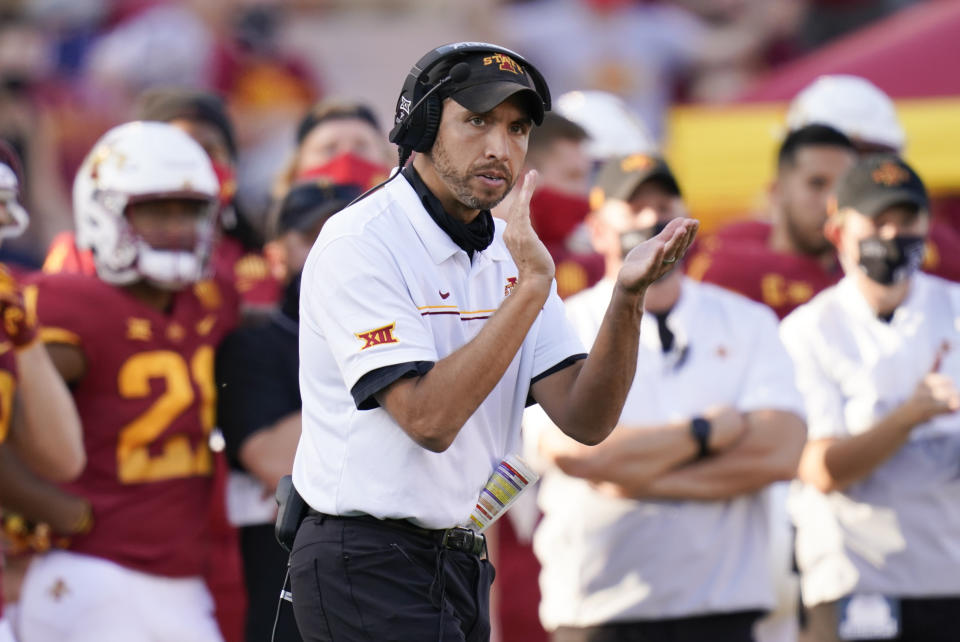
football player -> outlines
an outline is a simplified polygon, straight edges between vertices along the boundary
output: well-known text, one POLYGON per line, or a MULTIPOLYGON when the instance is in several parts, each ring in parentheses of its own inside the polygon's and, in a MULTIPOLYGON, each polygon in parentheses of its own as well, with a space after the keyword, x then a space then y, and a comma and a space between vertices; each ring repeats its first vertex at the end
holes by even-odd
MULTIPOLYGON (((688 275, 725 286, 772 306, 781 318, 822 289, 836 282, 841 276, 836 259, 822 232, 826 215, 825 202, 837 177, 839 151, 830 153, 826 146, 818 152, 814 147, 796 154, 797 159, 787 173, 781 162, 771 193, 771 221, 747 220, 727 224, 701 242, 697 252, 688 261, 688 275), (796 219, 798 214, 817 227, 800 233, 814 239, 816 248, 829 248, 824 252, 811 252, 789 240, 793 234, 791 218, 796 219)), ((897 117, 896 106, 890 97, 866 79, 848 75, 826 75, 819 78, 799 93, 791 103, 785 120, 790 133, 784 143, 803 132, 815 131, 817 127, 830 128, 847 136, 855 152, 861 156, 877 153, 902 153, 907 137, 897 117)), ((941 220, 934 217, 927 240, 922 268, 927 273, 960 282, 960 228, 951 226, 949 214, 941 220)), ((951 206, 946 199, 944 212, 951 206)))
MULTIPOLYGON (((260 252, 260 239, 247 217, 239 212, 235 204, 236 182, 236 145, 233 127, 223 102, 217 94, 190 89, 162 88, 148 91, 140 96, 135 116, 138 120, 168 122, 187 133, 202 146, 209 156, 220 185, 220 229, 211 260, 215 272, 238 291, 244 307, 255 312, 274 307, 280 296, 280 284, 270 276, 266 261, 260 252)), ((90 251, 77 248, 74 232, 65 232, 58 235, 51 244, 43 266, 45 272, 79 272, 94 274, 96 270, 90 251)))
POLYGON ((835 183, 856 161, 856 152, 852 143, 845 135, 829 127, 813 124, 789 133, 779 150, 776 177, 770 192, 771 223, 756 221, 735 223, 702 241, 696 254, 688 259, 687 274, 692 278, 721 285, 769 306, 782 318, 824 288, 836 282, 842 275, 833 249, 824 236, 823 225, 827 215, 827 204, 835 183))
POLYGON ((179 128, 157 122, 132 122, 112 129, 97 142, 78 170, 73 193, 78 246, 91 249, 97 275, 42 274, 29 287, 48 348, 62 377, 70 384, 82 422, 88 465, 79 478, 63 488, 90 501, 93 528, 72 540, 69 549, 36 557, 27 574, 21 596, 20 630, 24 639, 39 641, 221 641, 212 600, 202 577, 209 547, 212 457, 207 443, 215 414, 214 348, 236 322, 235 291, 205 277, 214 240, 219 184, 206 152, 179 128))
MULTIPOLYGON (((0 264, 0 444, 0 499, 7 506, 26 513, 37 496, 32 495, 28 477, 35 473, 54 481, 67 481, 79 475, 85 463, 79 419, 68 389, 58 374, 38 337, 36 317, 27 312, 20 287, 7 267, 0 264)), ((14 150, 0 140, 0 240, 19 236, 28 225, 28 214, 20 202, 20 162, 14 150)), ((84 520, 88 512, 81 502, 75 512, 63 515, 62 506, 53 505, 53 513, 32 513, 29 518, 60 517, 66 531, 84 520)), ((0 610, 0 642, 13 641, 8 619, 0 610)))

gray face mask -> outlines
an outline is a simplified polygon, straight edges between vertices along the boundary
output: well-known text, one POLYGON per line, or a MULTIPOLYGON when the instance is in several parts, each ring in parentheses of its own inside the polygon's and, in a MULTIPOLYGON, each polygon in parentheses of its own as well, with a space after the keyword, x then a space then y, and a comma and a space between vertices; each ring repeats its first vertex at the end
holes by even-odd
POLYGON ((859 244, 860 255, 859 266, 869 279, 883 285, 891 285, 905 280, 919 268, 923 260, 925 239, 919 236, 897 236, 891 239, 885 240, 874 237, 861 240, 859 244))

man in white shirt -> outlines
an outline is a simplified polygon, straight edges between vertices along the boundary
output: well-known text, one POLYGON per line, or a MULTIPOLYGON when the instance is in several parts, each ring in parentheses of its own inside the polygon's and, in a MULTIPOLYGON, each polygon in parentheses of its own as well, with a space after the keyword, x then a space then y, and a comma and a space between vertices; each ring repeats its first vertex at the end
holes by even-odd
POLYGON ((846 277, 785 318, 780 334, 795 363, 798 387, 805 398, 810 438, 802 456, 798 475, 805 484, 792 496, 791 509, 797 528, 797 555, 810 635, 818 641, 865 639, 943 641, 957 639, 955 615, 960 607, 960 418, 956 413, 960 400, 956 385, 960 372, 960 286, 917 272, 930 223, 926 191, 919 177, 905 162, 893 155, 875 155, 860 160, 838 185, 836 203, 825 227, 826 236, 836 245, 846 277))
POLYGON ((300 340, 303 429, 294 464, 294 484, 311 509, 298 532, 291 559, 294 611, 304 640, 485 640, 489 635, 488 595, 493 569, 483 557, 483 538, 457 526, 466 523, 482 488, 501 458, 520 447, 520 418, 527 401, 538 403, 572 438, 597 444, 612 430, 634 373, 643 295, 648 285, 677 262, 692 240, 698 224, 690 219, 675 220, 658 237, 638 246, 623 263, 595 349, 587 356, 566 320, 555 290, 553 261, 530 227, 528 205, 537 174, 526 174, 505 226, 488 212, 513 188, 523 164, 530 129, 550 106, 549 91, 540 73, 516 53, 486 43, 459 43, 432 50, 413 67, 401 94, 391 138, 401 149, 401 166, 412 150, 422 152, 392 182, 326 224, 307 260, 302 279, 300 340))
MULTIPOLYGON (((686 642, 751 641, 754 622, 775 604, 768 550, 769 522, 765 488, 774 481, 793 477, 804 439, 800 398, 794 386, 790 361, 778 338, 776 316, 766 307, 715 286, 691 281, 675 269, 647 289, 636 376, 613 435, 597 447, 582 446, 560 433, 542 412, 528 411, 527 436, 547 462, 539 498, 544 514, 533 544, 541 563, 541 618, 557 642, 649 640, 686 642)), ((596 208, 588 219, 595 248, 606 257, 606 279, 567 301, 568 315, 586 346, 601 340, 602 303, 614 288, 616 276, 631 249, 685 213, 677 182, 662 159, 638 154, 608 160, 590 197, 596 208)))

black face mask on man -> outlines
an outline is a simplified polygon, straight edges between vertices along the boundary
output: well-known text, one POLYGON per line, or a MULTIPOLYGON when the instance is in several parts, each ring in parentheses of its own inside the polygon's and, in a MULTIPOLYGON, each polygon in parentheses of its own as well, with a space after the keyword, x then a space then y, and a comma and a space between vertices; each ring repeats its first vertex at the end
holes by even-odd
POLYGON ((886 240, 874 237, 861 240, 859 244, 860 257, 859 266, 869 279, 883 285, 891 285, 902 281, 914 273, 922 263, 924 252, 925 239, 920 236, 897 236, 886 240))

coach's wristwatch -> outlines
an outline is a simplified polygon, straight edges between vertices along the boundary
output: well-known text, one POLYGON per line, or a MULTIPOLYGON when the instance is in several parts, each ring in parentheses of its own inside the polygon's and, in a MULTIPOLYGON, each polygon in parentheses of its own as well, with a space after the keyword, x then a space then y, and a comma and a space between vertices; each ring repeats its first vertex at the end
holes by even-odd
POLYGON ((690 428, 691 436, 697 441, 699 448, 697 458, 702 459, 710 454, 709 441, 712 427, 710 421, 701 416, 695 416, 690 423, 690 428))

